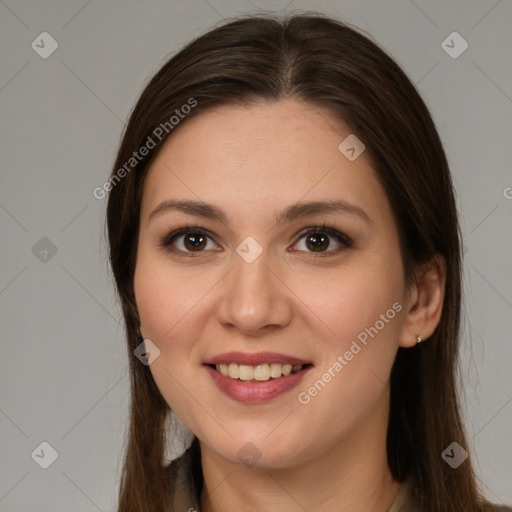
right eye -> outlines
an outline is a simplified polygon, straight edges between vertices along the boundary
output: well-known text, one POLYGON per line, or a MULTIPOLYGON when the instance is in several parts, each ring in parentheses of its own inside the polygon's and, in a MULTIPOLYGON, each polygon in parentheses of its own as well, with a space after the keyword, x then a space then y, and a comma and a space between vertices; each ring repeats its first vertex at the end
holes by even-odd
POLYGON ((161 246, 180 256, 189 257, 193 257, 199 255, 199 253, 209 250, 221 250, 213 241, 211 237, 203 229, 196 227, 185 227, 174 231, 165 237, 160 243, 161 246))

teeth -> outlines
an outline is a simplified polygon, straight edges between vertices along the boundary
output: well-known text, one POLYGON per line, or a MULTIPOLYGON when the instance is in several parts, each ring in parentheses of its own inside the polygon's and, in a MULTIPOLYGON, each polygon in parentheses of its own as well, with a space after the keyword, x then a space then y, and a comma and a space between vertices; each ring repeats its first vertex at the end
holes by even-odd
POLYGON ((235 364, 236 363, 232 363, 228 365, 228 376, 235 379, 239 378, 239 365, 235 364))
MULTIPOLYGON (((243 365, 239 365, 238 369, 239 379, 242 380, 246 381, 253 380, 254 376, 254 367, 250 366, 243 365)), ((231 368, 231 363, 230 366, 231 368)))
POLYGON ((253 376, 254 379, 260 381, 264 381, 269 380, 270 376, 271 376, 270 371, 270 367, 268 364, 265 364, 254 367, 253 376))
POLYGON ((283 365, 283 371, 282 369, 283 375, 287 376, 287 375, 291 374, 292 369, 292 365, 290 364, 287 364, 283 365))
POLYGON ((267 381, 271 378, 277 378, 295 373, 302 369, 303 365, 279 364, 264 364, 256 366, 240 365, 233 363, 225 364, 216 365, 216 370, 218 371, 224 376, 245 381, 255 380, 258 381, 267 381))
POLYGON ((281 377, 282 371, 282 365, 278 364, 271 364, 270 369, 270 375, 272 378, 276 378, 281 377))

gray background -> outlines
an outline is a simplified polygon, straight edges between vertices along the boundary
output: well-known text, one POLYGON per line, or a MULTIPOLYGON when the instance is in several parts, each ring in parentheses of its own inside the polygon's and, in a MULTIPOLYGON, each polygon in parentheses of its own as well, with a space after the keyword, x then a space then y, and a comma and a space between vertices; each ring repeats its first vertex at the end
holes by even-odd
POLYGON ((395 57, 416 84, 431 109, 447 151, 456 184, 464 235, 465 253, 466 313, 461 364, 469 438, 486 495, 494 501, 512 503, 512 352, 511 220, 512 208, 512 136, 512 4, 511 0, 451 1, 255 1, 204 0, 178 1, 30 1, 4 0, 0 2, 1 59, 0 64, 1 157, 0 224, 2 233, 0 283, 1 350, 0 447, 0 511, 114 511, 128 408, 128 374, 120 313, 108 273, 103 223, 106 200, 96 200, 91 193, 107 179, 125 121, 145 83, 182 44, 229 17, 262 9, 291 12, 301 8, 325 12, 366 30, 395 57), (30 46, 42 31, 50 33, 60 46, 48 59, 42 59, 30 46), (444 51, 440 43, 455 30, 469 43, 469 48, 455 60, 444 51), (58 459, 45 471, 30 456, 44 440, 58 452, 58 459))

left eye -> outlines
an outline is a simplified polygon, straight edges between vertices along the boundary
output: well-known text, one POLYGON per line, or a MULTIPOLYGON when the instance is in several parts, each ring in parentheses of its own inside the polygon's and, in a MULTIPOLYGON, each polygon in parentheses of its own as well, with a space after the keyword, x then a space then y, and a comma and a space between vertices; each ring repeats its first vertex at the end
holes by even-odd
POLYGON ((295 245, 297 250, 316 253, 322 253, 336 251, 343 247, 350 247, 351 241, 346 235, 334 229, 323 227, 321 228, 312 228, 302 234, 299 240, 295 245))

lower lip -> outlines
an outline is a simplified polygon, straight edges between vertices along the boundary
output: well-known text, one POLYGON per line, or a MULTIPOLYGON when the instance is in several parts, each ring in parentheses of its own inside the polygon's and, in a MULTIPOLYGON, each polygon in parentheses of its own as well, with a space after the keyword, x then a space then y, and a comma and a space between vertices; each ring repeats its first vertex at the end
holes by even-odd
POLYGON ((224 376, 216 370, 207 365, 205 367, 210 374, 217 387, 224 393, 231 398, 239 402, 256 404, 267 402, 275 398, 296 387, 310 368, 310 366, 294 374, 266 381, 245 381, 231 378, 224 376))

